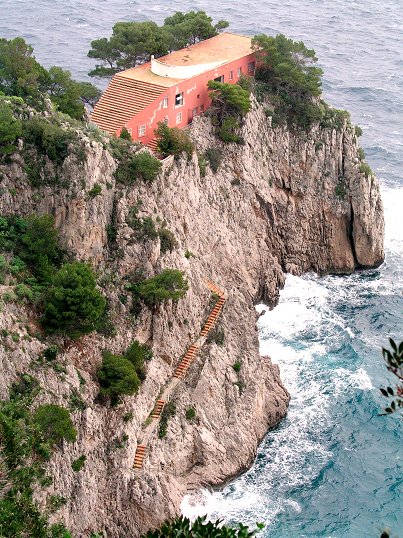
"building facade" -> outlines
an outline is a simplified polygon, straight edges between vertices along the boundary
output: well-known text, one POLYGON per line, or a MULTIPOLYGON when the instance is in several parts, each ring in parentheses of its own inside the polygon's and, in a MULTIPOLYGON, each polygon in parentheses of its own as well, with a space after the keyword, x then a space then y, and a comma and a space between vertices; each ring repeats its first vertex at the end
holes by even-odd
POLYGON ((174 52, 157 60, 153 58, 148 63, 119 73, 114 76, 105 92, 95 107, 91 117, 92 121, 111 135, 119 135, 124 126, 129 131, 134 141, 139 141, 155 149, 155 132, 158 122, 165 122, 170 127, 185 127, 198 115, 207 110, 211 103, 208 93, 207 81, 214 80, 227 83, 237 83, 241 75, 253 75, 255 70, 255 55, 251 47, 251 38, 230 33, 224 33, 182 50, 174 52))

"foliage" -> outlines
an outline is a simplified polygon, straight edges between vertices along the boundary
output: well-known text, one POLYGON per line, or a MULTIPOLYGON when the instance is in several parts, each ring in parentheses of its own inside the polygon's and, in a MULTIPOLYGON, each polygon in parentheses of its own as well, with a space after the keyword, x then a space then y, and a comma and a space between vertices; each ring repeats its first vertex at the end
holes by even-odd
POLYGON ((45 475, 44 460, 50 457, 49 447, 42 443, 40 437, 40 431, 34 421, 29 408, 33 395, 28 392, 11 392, 9 401, 0 401, 0 455, 6 480, 0 481, 0 536, 21 538, 31 536, 38 538, 71 538, 71 536, 62 524, 49 525, 46 517, 42 515, 33 499, 33 485, 45 487, 48 482, 45 475))
POLYGON ((77 433, 71 420, 68 410, 55 404, 45 404, 39 406, 36 410, 33 416, 34 423, 38 425, 44 441, 49 443, 52 446, 60 443, 64 439, 70 442, 75 442, 77 435, 77 433))
POLYGON ((185 13, 176 12, 173 16, 166 18, 163 26, 159 26, 155 23, 150 21, 142 22, 118 22, 113 26, 112 35, 109 39, 103 38, 92 41, 88 56, 101 62, 90 72, 90 76, 105 77, 111 76, 117 72, 149 61, 152 55, 158 57, 166 54, 170 51, 179 49, 197 42, 217 35, 220 31, 228 26, 228 22, 220 21, 214 26, 211 18, 202 11, 185 13))
POLYGON ((259 90, 264 94, 269 95, 275 106, 272 123, 273 128, 287 121, 291 125, 296 125, 304 129, 308 129, 312 123, 320 120, 323 112, 316 100, 321 95, 321 77, 323 73, 321 69, 314 66, 317 61, 315 51, 306 47, 303 42, 297 42, 287 38, 282 33, 275 37, 264 35, 258 35, 254 37, 252 43, 259 64, 254 75, 260 86, 259 90))
POLYGON ((366 163, 361 163, 359 169, 361 173, 365 174, 366 177, 373 175, 373 172, 370 166, 366 163))
POLYGON ((382 348, 382 354, 388 370, 395 375, 398 380, 398 384, 393 388, 390 386, 380 389, 383 396, 390 399, 390 402, 385 409, 385 413, 390 414, 398 411, 402 414, 403 406, 403 341, 398 345, 394 340, 390 338, 389 341, 391 349, 382 348))
POLYGON ((196 410, 194 406, 190 406, 186 408, 185 415, 186 419, 190 421, 195 419, 196 415, 196 410))
POLYGON ((92 198, 93 198, 102 193, 102 186, 97 183, 95 183, 93 187, 89 192, 88 190, 88 195, 92 198))
POLYGON ((357 125, 356 127, 355 125, 355 133, 356 137, 361 137, 363 133, 363 131, 361 127, 357 125))
POLYGON ((132 137, 130 133, 126 127, 123 127, 120 133, 119 138, 130 141, 132 140, 132 137))
POLYGON ((72 466, 73 471, 78 472, 84 467, 86 459, 86 455, 82 455, 77 458, 77 459, 73 461, 71 466, 72 466))
POLYGON ((317 60, 315 51, 306 47, 302 41, 298 42, 292 40, 286 37, 281 33, 274 37, 265 35, 258 35, 253 38, 252 43, 258 61, 262 63, 257 69, 258 75, 256 78, 265 82, 270 85, 275 93, 280 94, 283 90, 289 95, 299 98, 305 99, 311 97, 318 97, 321 93, 321 77, 323 73, 321 69, 314 66, 317 60))
POLYGON ((144 380, 146 376, 145 371, 144 362, 152 359, 152 352, 150 348, 146 345, 139 342, 135 339, 126 351, 124 357, 132 363, 140 380, 144 380))
POLYGON ((120 162, 114 174, 117 181, 124 184, 129 185, 133 184, 137 180, 142 180, 150 183, 155 180, 161 170, 162 166, 160 161, 148 152, 143 151, 133 154, 128 152, 120 162))
POLYGON ((213 108, 219 112, 219 119, 229 116, 238 116, 243 117, 249 112, 251 107, 250 92, 237 84, 223 83, 211 80, 208 83, 209 95, 212 100, 213 108))
POLYGON ((0 155, 7 155, 13 153, 16 149, 16 142, 22 133, 22 128, 21 121, 14 117, 12 108, 6 103, 0 102, 0 155))
POLYGON ((103 357, 101 368, 98 370, 97 375, 100 385, 100 395, 111 399, 112 406, 117 404, 121 395, 132 395, 136 393, 140 385, 140 381, 135 367, 129 359, 119 355, 115 355, 105 350, 103 357))
POLYGON ((26 227, 25 231, 21 236, 21 241, 18 250, 19 255, 27 264, 39 282, 50 282, 54 272, 54 267, 57 267, 63 259, 63 254, 59 245, 58 234, 55 228, 53 216, 44 214, 39 216, 35 215, 30 216, 26 221, 26 227))
POLYGON ((0 39, 0 91, 7 95, 20 97, 35 107, 43 108, 43 98, 46 93, 60 111, 67 114, 76 119, 81 119, 84 113, 84 103, 93 106, 100 96, 100 91, 94 86, 87 82, 77 82, 72 79, 70 72, 54 66, 47 70, 36 61, 33 55, 33 48, 21 38, 16 38, 11 40, 0 39))
POLYGON ((39 153, 46 156, 56 164, 61 164, 69 154, 69 145, 73 140, 73 136, 72 132, 64 129, 55 122, 51 122, 40 116, 35 116, 23 123, 23 135, 26 143, 33 145, 39 153))
POLYGON ((169 419, 176 415, 176 408, 175 404, 170 400, 165 406, 161 414, 158 431, 158 436, 161 440, 163 438, 167 435, 167 431, 168 423, 169 419))
POLYGON ((200 155, 199 153, 198 158, 198 163, 201 177, 205 177, 206 173, 206 169, 207 165, 206 160, 204 155, 200 155))
POLYGON ((213 172, 216 173, 218 170, 221 164, 222 158, 222 151, 218 148, 208 148, 205 152, 205 157, 209 164, 213 172))
POLYGON ((174 250, 177 245, 177 242, 174 235, 171 231, 164 227, 161 227, 158 233, 160 240, 160 249, 163 254, 169 251, 170 251, 174 250))
POLYGON ((364 149, 360 147, 360 148, 357 149, 357 153, 359 160, 364 161, 365 159, 365 153, 364 149))
POLYGON ((164 269, 161 273, 132 286, 131 288, 135 295, 149 307, 153 308, 154 307, 169 300, 177 301, 185 295, 188 289, 188 283, 181 271, 173 269, 164 269))
POLYGON ((175 127, 171 128, 163 122, 158 122, 158 128, 154 131, 157 139, 157 146, 162 155, 165 156, 171 155, 178 156, 184 152, 191 158, 194 148, 192 141, 184 130, 175 127))
POLYGON ((233 367, 234 371, 238 373, 240 370, 242 366, 242 362, 240 360, 236 361, 233 365, 233 367))
POLYGON ((339 131, 342 129, 346 122, 350 122, 350 115, 348 111, 340 109, 333 108, 322 102, 321 105, 321 111, 320 126, 323 128, 328 128, 335 129, 339 131))
POLYGON ((236 118, 232 117, 224 118, 220 126, 216 130, 217 135, 223 142, 228 143, 241 143, 242 139, 237 132, 240 128, 240 123, 236 118))
POLYGON ((77 338, 96 329, 104 313, 106 305, 106 300, 96 288, 94 273, 88 265, 78 262, 74 262, 62 266, 53 278, 52 283, 44 298, 44 313, 42 319, 43 326, 48 333, 58 333, 65 334, 73 338, 77 338))
POLYGON ((264 528, 263 524, 258 523, 255 531, 250 531, 247 526, 240 523, 233 528, 223 524, 222 520, 218 520, 214 522, 208 521, 206 516, 198 517, 193 523, 187 518, 182 516, 174 520, 166 521, 159 530, 149 531, 142 538, 172 538, 176 537, 191 538, 248 538, 256 535, 260 530, 264 528))

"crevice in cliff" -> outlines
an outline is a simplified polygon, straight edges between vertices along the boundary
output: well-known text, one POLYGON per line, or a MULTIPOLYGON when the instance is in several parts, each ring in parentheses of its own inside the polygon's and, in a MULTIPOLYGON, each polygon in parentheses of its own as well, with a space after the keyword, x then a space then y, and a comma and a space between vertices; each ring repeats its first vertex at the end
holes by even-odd
POLYGON ((351 217, 348 222, 348 235, 355 266, 357 268, 361 267, 361 264, 359 263, 357 258, 355 246, 353 233, 354 225, 354 210, 352 204, 350 200, 350 205, 351 217))

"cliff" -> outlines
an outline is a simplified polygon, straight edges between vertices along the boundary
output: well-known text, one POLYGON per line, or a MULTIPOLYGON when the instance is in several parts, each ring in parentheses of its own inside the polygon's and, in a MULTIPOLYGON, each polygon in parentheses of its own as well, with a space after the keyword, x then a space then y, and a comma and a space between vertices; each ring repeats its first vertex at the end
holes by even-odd
MULTIPOLYGON (((113 174, 117 165, 102 143, 84 137, 86 159, 83 165, 71 156, 64 161, 62 169, 63 181, 56 187, 32 188, 27 180, 20 155, 1 168, 0 214, 53 213, 66 251, 93 264, 110 305, 118 335, 107 338, 94 333, 77 341, 58 341, 63 351, 59 361, 65 367, 65 374, 48 367, 34 371, 44 389, 37 400, 65 404, 75 389, 87 406, 73 414, 79 437, 74 444, 64 444, 52 457, 49 468, 54 483, 35 495, 42 507, 49 495, 58 493, 68 500, 52 517, 63 520, 76 538, 105 530, 110 537, 135 536, 178 512, 182 495, 203 485, 218 485, 250 466, 264 433, 285 416, 289 396, 271 359, 259 356, 255 305, 262 301, 274 307, 287 272, 351 273, 354 269, 377 266, 383 261, 383 209, 376 177, 361 172, 355 130, 346 124, 338 130, 313 127, 308 134, 295 134, 284 128, 273 128, 262 107, 255 104, 243 127, 244 145, 221 145, 214 136, 209 118, 196 118, 189 131, 199 154, 212 147, 222 149, 221 164, 215 174, 208 165, 205 176, 201 175, 197 155, 170 163, 153 184, 137 183, 130 188, 117 185, 113 174), (166 438, 160 439, 154 434, 142 471, 133 471, 133 459, 142 430, 157 397, 166 384, 187 347, 197 338, 209 310, 210 293, 205 284, 210 279, 226 292, 226 302, 217 326, 224 338, 205 344, 185 379, 170 396, 176 407, 176 415, 170 418, 166 438), (110 409, 95 402, 98 389, 95 377, 103 349, 121 353, 134 338, 152 345, 154 357, 147 367, 147 376, 136 396, 125 397, 121 405, 110 409), (136 320, 131 313, 126 280, 139 268, 148 277, 168 266, 182 270, 190 282, 186 298, 151 311, 146 309, 136 320), (139 206, 138 216, 158 218, 174 235, 178 244, 171 252, 161 253, 160 239, 139 241, 127 223, 130 207, 139 206), (76 474, 70 464, 83 453, 86 457, 85 467, 76 474), (187 421, 184 410, 194 405, 197 418, 187 421), (91 197, 87 192, 97 183, 103 188, 101 194, 91 197), (242 365, 238 373, 232 367, 238 360, 242 365), (113 228, 115 240, 108 233, 113 228), (132 413, 130 421, 122 419, 132 413)), ((1 329, 19 335, 19 343, 5 336, 0 351, 0 398, 7 398, 8 388, 19 372, 29 371, 31 363, 48 344, 35 336, 35 314, 23 304, 9 302, 3 306, 1 329)))

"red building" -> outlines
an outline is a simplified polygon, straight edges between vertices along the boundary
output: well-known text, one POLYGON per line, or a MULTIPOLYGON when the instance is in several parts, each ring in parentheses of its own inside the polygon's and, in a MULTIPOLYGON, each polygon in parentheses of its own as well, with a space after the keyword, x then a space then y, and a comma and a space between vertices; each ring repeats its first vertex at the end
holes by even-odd
POLYGON ((216 80, 227 83, 236 83, 241 75, 252 75, 255 69, 255 56, 251 47, 251 38, 230 33, 224 33, 158 59, 153 58, 148 63, 116 74, 94 109, 91 118, 96 125, 110 134, 119 135, 123 127, 127 128, 135 141, 139 141, 154 148, 155 144, 154 132, 159 121, 165 121, 169 127, 184 127, 192 121, 193 117, 202 113, 210 106, 207 84, 209 80, 216 80))

